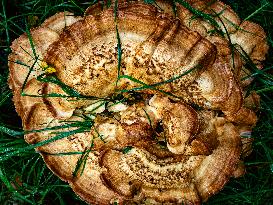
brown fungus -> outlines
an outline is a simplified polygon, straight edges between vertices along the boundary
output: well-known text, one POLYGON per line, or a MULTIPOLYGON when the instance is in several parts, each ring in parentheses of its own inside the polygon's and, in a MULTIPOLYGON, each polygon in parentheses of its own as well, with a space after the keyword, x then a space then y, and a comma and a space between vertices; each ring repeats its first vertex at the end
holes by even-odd
POLYGON ((153 5, 136 2, 119 2, 117 14, 114 7, 106 9, 99 3, 87 9, 84 17, 79 17, 67 12, 57 14, 47 19, 41 26, 30 31, 32 44, 28 35, 24 34, 14 41, 11 47, 12 51, 9 57, 9 85, 13 91, 16 110, 22 119, 24 129, 28 131, 47 128, 43 131, 26 134, 25 139, 30 144, 42 143, 37 148, 49 168, 63 180, 68 182, 76 193, 86 202, 94 204, 130 204, 134 203, 145 204, 177 203, 192 204, 200 204, 222 189, 231 177, 238 177, 244 173, 243 158, 251 152, 251 136, 244 137, 249 134, 257 119, 255 112, 260 98, 253 92, 249 98, 244 98, 246 87, 252 79, 239 81, 248 74, 244 59, 239 58, 242 48, 260 69, 268 49, 263 29, 258 25, 248 21, 242 22, 232 9, 219 1, 212 2, 187 0, 190 6, 207 14, 220 13, 210 17, 219 25, 220 33, 210 33, 214 26, 203 18, 192 18, 194 14, 188 9, 177 3, 177 18, 173 17, 172 8, 167 1, 158 1, 159 9, 153 5), (57 155, 69 152, 82 152, 82 155, 57 155), (41 82, 41 77, 55 77, 54 80, 41 82), (65 137, 55 138, 57 133, 66 133, 65 137), (132 97, 132 89, 140 97, 132 97), (55 126, 59 129, 47 129, 55 126), (231 43, 237 45, 231 48, 231 43), (51 142, 42 144, 47 140, 51 142))

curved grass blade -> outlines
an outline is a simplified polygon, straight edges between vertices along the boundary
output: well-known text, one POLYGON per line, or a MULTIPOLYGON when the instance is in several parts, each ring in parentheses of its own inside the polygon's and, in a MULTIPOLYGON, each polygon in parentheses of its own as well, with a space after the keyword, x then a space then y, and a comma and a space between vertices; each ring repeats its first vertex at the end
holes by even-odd
POLYGON ((0 132, 2 132, 11 136, 20 136, 24 135, 24 132, 20 131, 18 131, 5 127, 7 126, 0 125, 0 132))
POLYGON ((72 177, 76 177, 78 174, 80 170, 80 177, 83 174, 86 164, 89 154, 92 150, 92 149, 94 146, 94 138, 92 138, 92 140, 91 144, 89 148, 85 150, 77 162, 77 163, 72 175, 74 176, 72 177))
POLYGON ((42 146, 56 141, 70 136, 79 133, 88 132, 89 130, 81 128, 79 128, 74 130, 66 132, 65 132, 58 134, 51 138, 47 140, 42 141, 35 144, 30 145, 26 147, 16 149, 9 152, 2 153, 0 156, 0 162, 8 159, 13 156, 18 156, 22 152, 34 149, 42 146))
POLYGON ((3 13, 3 17, 4 21, 3 19, 5 29, 6 37, 7 46, 10 45, 10 37, 8 28, 9 28, 8 24, 7 23, 7 18, 5 4, 4 0, 2 0, 2 7, 3 13))
POLYGON ((62 88, 64 92, 66 92, 68 95, 77 97, 81 97, 81 94, 80 94, 75 90, 71 88, 58 79, 56 76, 52 75, 46 75, 45 73, 40 75, 37 78, 37 80, 41 82, 45 82, 48 83, 48 82, 58 85, 62 88))
POLYGON ((117 84, 120 78, 119 78, 121 70, 121 65, 122 55, 121 42, 119 33, 117 24, 116 27, 116 31, 117 43, 118 59, 118 68, 117 66, 118 70, 118 76, 116 82, 116 87, 117 85, 117 84))
POLYGON ((117 42, 117 56, 118 64, 117 66, 118 74, 116 82, 116 87, 118 83, 121 70, 122 51, 121 46, 121 41, 118 29, 118 0, 115 0, 114 9, 114 18, 116 34, 117 42))
POLYGON ((219 25, 214 18, 210 15, 203 12, 192 7, 187 1, 181 0, 175 0, 176 2, 180 4, 191 12, 195 15, 204 19, 208 21, 209 21, 210 24, 214 26, 221 35, 224 36, 224 34, 221 29, 219 25))
POLYGON ((125 92, 138 91, 148 89, 155 90, 165 94, 176 98, 181 98, 169 92, 164 91, 156 88, 158 86, 159 86, 170 83, 174 82, 174 81, 179 79, 188 74, 192 72, 193 70, 201 68, 201 67, 202 66, 198 65, 193 68, 192 68, 177 76, 175 76, 167 80, 160 82, 149 85, 131 76, 125 75, 120 76, 120 78, 126 78, 136 83, 143 85, 144 86, 133 88, 128 90, 128 89, 119 90, 119 92, 125 92))

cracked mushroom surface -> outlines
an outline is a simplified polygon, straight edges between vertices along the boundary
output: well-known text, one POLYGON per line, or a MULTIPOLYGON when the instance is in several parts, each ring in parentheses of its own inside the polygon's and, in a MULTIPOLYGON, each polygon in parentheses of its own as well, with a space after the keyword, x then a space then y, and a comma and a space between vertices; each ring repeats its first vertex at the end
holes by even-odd
POLYGON ((176 3, 176 18, 172 11, 172 6, 166 1, 158 1, 159 8, 152 5, 139 2, 119 2, 118 7, 103 8, 99 3, 88 8, 84 17, 79 17, 67 12, 59 13, 49 18, 40 26, 31 30, 32 44, 27 34, 21 36, 12 43, 12 52, 9 56, 9 86, 13 90, 15 107, 23 122, 23 127, 30 133, 25 135, 25 140, 30 144, 37 145, 36 150, 40 152, 47 166, 58 176, 69 183, 72 188, 82 199, 91 204, 163 204, 200 204, 221 190, 231 177, 238 177, 244 173, 243 159, 251 152, 251 137, 251 130, 257 120, 256 113, 259 96, 253 92, 248 98, 244 98, 244 94, 251 79, 241 81, 249 72, 240 54, 243 49, 258 68, 262 69, 262 63, 268 50, 263 29, 257 24, 250 22, 242 22, 234 11, 228 6, 219 1, 212 2, 188 0, 185 5, 176 3), (192 18, 195 9, 210 14, 221 13, 211 17, 219 26, 223 33, 209 33, 216 26, 201 18, 192 18), (30 132, 39 128, 41 132, 30 132), (231 43, 237 45, 231 49, 231 43), (254 33, 255 38, 249 34, 254 33))

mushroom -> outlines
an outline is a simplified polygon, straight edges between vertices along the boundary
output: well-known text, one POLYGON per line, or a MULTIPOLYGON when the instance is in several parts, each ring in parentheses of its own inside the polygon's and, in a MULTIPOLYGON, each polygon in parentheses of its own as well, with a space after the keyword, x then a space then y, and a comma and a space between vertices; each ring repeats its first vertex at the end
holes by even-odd
POLYGON ((157 156, 158 151, 152 153, 144 149, 136 147, 125 153, 117 150, 109 149, 102 153, 100 160, 100 164, 105 169, 102 173, 102 178, 105 184, 119 194, 132 200, 139 201, 151 198, 158 202, 188 203, 190 202, 196 204, 207 200, 209 196, 220 190, 236 169, 239 162, 241 148, 241 144, 239 134, 234 125, 228 123, 222 118, 215 117, 209 120, 213 129, 215 140, 219 141, 218 145, 209 156, 201 155, 194 156, 178 155, 175 157, 169 155, 165 156, 157 156))
MULTIPOLYGON (((78 17, 68 12, 56 14, 45 21, 41 26, 30 31, 34 46, 30 42, 26 33, 13 42, 9 65, 10 70, 9 85, 13 91, 16 110, 22 119, 24 129, 28 131, 24 139, 39 151, 48 167, 63 180, 68 182, 74 191, 84 200, 91 204, 112 204, 116 202, 123 204, 141 203, 152 204, 169 203, 200 204, 222 189, 231 177, 238 177, 244 173, 243 158, 250 153, 252 139, 240 137, 243 133, 250 133, 257 120, 256 114, 258 97, 253 93, 250 98, 244 98, 246 82, 240 82, 239 78, 244 76, 244 61, 240 57, 240 49, 233 54, 226 35, 207 34, 213 26, 198 17, 188 24, 193 15, 189 9, 177 4, 177 18, 173 18, 170 5, 164 1, 158 1, 163 11, 152 5, 136 2, 119 2, 117 13, 113 7, 104 10, 97 4, 87 9, 84 17, 78 17), (41 82, 41 75, 45 77, 56 77, 59 81, 41 82), (139 101, 128 101, 132 93, 140 95, 139 101), (81 155, 57 155, 66 152, 81 153, 81 155), (71 97, 68 90, 75 94, 71 97)), ((241 21, 234 11, 218 0, 206 7, 206 1, 196 1, 188 0, 189 5, 210 14, 221 12, 220 17, 213 17, 223 30, 224 26, 231 35, 231 41, 244 49, 260 69, 268 48, 263 30, 257 24, 241 21), (249 43, 250 35, 227 25, 229 21, 257 34, 253 42, 249 43)))

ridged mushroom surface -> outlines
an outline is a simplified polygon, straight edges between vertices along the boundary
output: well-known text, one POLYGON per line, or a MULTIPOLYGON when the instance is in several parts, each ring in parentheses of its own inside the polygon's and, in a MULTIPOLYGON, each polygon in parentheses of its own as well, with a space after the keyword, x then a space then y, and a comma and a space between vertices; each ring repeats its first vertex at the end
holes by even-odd
POLYGON ((259 96, 253 92, 248 98, 244 98, 244 93, 250 81, 241 81, 240 78, 248 73, 244 60, 239 56, 242 48, 260 69, 268 48, 262 28, 251 22, 242 22, 233 10, 218 0, 208 6, 207 1, 188 1, 184 6, 176 4, 176 18, 172 12, 172 7, 168 2, 158 1, 159 7, 139 2, 123 2, 109 8, 102 8, 99 3, 88 8, 84 17, 79 17, 67 12, 59 13, 47 19, 40 27, 31 29, 30 34, 24 34, 13 42, 9 62, 10 73, 9 84, 14 94, 15 107, 23 122, 23 128, 29 132, 24 139, 30 144, 38 145, 35 149, 40 152, 47 166, 59 177, 70 184, 75 193, 89 204, 163 204, 200 204, 221 190, 231 177, 237 177, 244 173, 242 159, 250 153, 252 139, 241 138, 245 133, 249 134, 257 119, 255 112, 259 103, 259 96), (216 26, 201 18, 191 19, 194 14, 193 9, 198 9, 206 14, 222 13, 212 18, 224 33, 209 33, 216 26), (251 36, 231 26, 230 22, 256 34, 254 40, 250 42, 251 36), (231 48, 230 43, 237 44, 236 48, 231 48))

